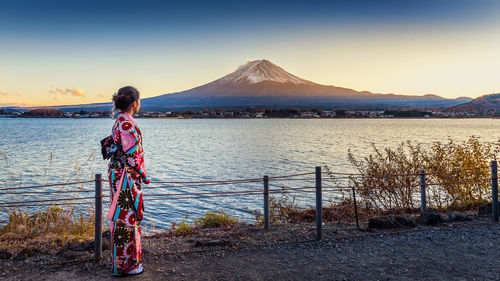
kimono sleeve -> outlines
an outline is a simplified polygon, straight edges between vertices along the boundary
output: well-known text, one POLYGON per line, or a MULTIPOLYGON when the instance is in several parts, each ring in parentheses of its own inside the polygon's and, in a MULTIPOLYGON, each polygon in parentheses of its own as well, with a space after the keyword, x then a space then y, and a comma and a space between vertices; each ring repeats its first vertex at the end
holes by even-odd
POLYGON ((133 178, 137 179, 141 179, 144 183, 149 184, 149 179, 146 173, 144 161, 144 154, 142 146, 142 141, 135 125, 131 121, 126 120, 118 124, 119 128, 121 143, 124 152, 125 162, 127 167, 131 172, 133 178))

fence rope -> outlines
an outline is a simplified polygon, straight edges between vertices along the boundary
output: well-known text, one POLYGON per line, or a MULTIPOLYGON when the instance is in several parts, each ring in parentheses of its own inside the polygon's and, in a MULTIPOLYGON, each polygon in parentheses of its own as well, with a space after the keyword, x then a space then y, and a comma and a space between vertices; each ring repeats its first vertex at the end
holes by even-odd
POLYGON ((147 189, 164 188, 175 188, 190 187, 209 186, 226 185, 240 183, 245 183, 258 182, 263 180, 258 180, 260 181, 255 181, 237 182, 229 182, 213 183, 199 184, 181 185, 177 185, 159 186, 148 186, 147 189))
POLYGON ((263 179, 261 178, 255 178, 254 179, 250 179, 230 180, 210 181, 150 181, 150 183, 172 184, 201 184, 205 183, 209 184, 226 183, 230 183, 249 182, 254 182, 263 181, 263 179))
POLYGON ((70 202, 62 203, 42 204, 18 204, 12 205, 2 206, 0 207, 5 208, 30 207, 43 207, 60 206, 79 205, 90 204, 94 204, 94 202, 90 201, 86 201, 88 202, 70 202))
POLYGON ((15 195, 34 194, 45 194, 64 193, 78 193, 95 192, 95 190, 56 190, 54 191, 32 191, 12 192, 3 192, 0 194, 5 195, 15 195))
POLYGON ((59 201, 63 201, 80 200, 89 199, 102 198, 105 196, 103 195, 99 196, 86 197, 68 198, 50 199, 38 200, 26 201, 8 202, 4 202, 0 203, 0 207, 2 206, 15 204, 32 203, 50 202, 59 201))
MULTIPOLYGON (((81 181, 64 183, 60 183, 44 185, 25 186, 18 187, 14 187, 0 188, 0 191, 10 190, 27 189, 37 188, 44 187, 63 186, 68 185, 72 185, 85 183, 89 183, 96 182, 96 180, 88 180, 86 181, 81 181)), ((100 181, 104 181, 104 178, 103 180, 100 181)))
MULTIPOLYGON (((172 184, 185 184, 214 183, 229 183, 250 182, 256 182, 263 181, 263 178, 251 178, 249 179, 225 180, 200 181, 151 181, 150 183, 172 184)), ((270 181, 272 179, 277 179, 293 177, 307 175, 314 174, 314 172, 309 172, 311 173, 304 173, 287 175, 281 176, 269 177, 270 181)))
MULTIPOLYGON (((201 195, 205 195, 226 194, 231 194, 250 193, 262 193, 265 191, 261 190, 242 190, 240 191, 233 191, 211 192, 203 192, 187 193, 157 194, 146 194, 142 195, 145 197, 166 196, 186 196, 201 195)), ((309 186, 307 187, 288 188, 282 189, 269 189, 269 191, 291 191, 295 190, 306 189, 314 188, 316 187, 311 187, 309 186)))
MULTIPOLYGON (((151 197, 170 196, 167 198, 151 198, 147 200, 167 200, 197 198, 224 197, 262 194, 263 190, 250 190, 209 192, 177 193, 144 194, 145 197, 151 197)), ((108 181, 105 179, 99 180, 92 180, 42 185, 12 187, 0 188, 0 191, 9 191, 1 193, 7 195, 44 194, 52 194, 81 193, 94 192, 94 190, 80 190, 24 191, 19 192, 10 190, 32 189, 43 187, 66 186, 89 183, 94 183, 98 181, 108 181)), ((207 181, 154 181, 150 183, 184 184, 182 185, 154 186, 149 186, 144 189, 169 188, 176 188, 223 185, 262 182, 264 178, 255 178, 253 179, 225 180, 207 181)), ((75 201, 89 199, 95 199, 96 196, 88 197, 66 198, 10 202, 0 202, 0 207, 27 206, 45 206, 32 203, 56 202, 46 206, 86 204, 90 202, 61 202, 57 203, 56 201, 75 201)), ((381 176, 366 176, 361 174, 351 173, 345 173, 327 172, 328 177, 321 177, 325 180, 350 179, 353 177, 372 178, 381 178, 405 176, 420 176, 420 173, 400 174, 389 174, 381 176), (342 177, 334 177, 339 174, 342 177)), ((281 176, 269 177, 269 181, 312 181, 317 180, 314 178, 294 178, 296 177, 314 174, 316 172, 308 172, 281 176)), ((493 180, 490 178, 484 178, 480 179, 474 179, 465 183, 457 182, 445 182, 441 183, 435 182, 426 183, 425 186, 431 186, 461 184, 472 184, 479 181, 488 181, 493 180)), ((298 192, 303 189, 316 188, 308 186, 304 187, 273 189, 268 190, 271 193, 284 192, 298 192)), ((333 189, 342 190, 361 189, 357 186, 322 186, 321 189, 333 189)), ((380 189, 384 189, 389 187, 377 186, 364 186, 361 188, 380 189)), ((482 168, 469 168, 458 170, 453 172, 461 171, 482 170, 482 168)), ((405 186, 396 186, 399 188, 410 188, 422 186, 419 184, 405 186)), ((423 175, 438 175, 444 173, 427 173, 423 175)))

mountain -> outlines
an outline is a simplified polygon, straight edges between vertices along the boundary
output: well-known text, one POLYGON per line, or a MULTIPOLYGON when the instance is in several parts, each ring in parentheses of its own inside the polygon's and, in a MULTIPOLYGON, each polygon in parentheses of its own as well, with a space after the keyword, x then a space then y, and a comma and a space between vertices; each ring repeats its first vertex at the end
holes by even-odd
POLYGON ((469 97, 450 100, 435 95, 413 96, 386 94, 378 94, 365 91, 361 92, 352 89, 318 84, 301 78, 289 73, 280 67, 267 60, 255 60, 241 66, 235 71, 221 78, 190 90, 143 99, 142 103, 144 107, 153 110, 165 110, 185 108, 260 107, 294 107, 377 106, 448 106, 470 101, 469 97))
MULTIPOLYGON (((323 85, 306 80, 289 73, 280 67, 264 59, 249 62, 241 66, 235 71, 219 79, 189 90, 147 98, 141 99, 142 111, 159 111, 193 109, 214 108, 237 108, 260 107, 276 108, 291 107, 314 107, 321 108, 344 107, 390 107, 413 106, 451 106, 471 101, 471 98, 446 99, 435 95, 413 96, 389 94, 380 94, 340 87, 323 85)), ((108 110, 112 107, 111 103, 50 107, 57 109, 61 109, 65 111, 90 110, 108 110)))
POLYGON ((467 103, 462 104, 451 107, 445 111, 456 113, 472 113, 478 116, 485 116, 500 115, 500 93, 495 93, 497 94, 492 94, 481 96, 467 103))

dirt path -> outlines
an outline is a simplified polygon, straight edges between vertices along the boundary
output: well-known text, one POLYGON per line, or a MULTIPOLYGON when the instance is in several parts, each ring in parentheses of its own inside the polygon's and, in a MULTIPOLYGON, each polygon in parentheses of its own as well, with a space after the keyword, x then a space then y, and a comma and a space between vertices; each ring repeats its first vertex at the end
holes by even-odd
MULTIPOLYGON (((160 256, 148 255, 143 259, 147 271, 139 276, 123 278, 126 280, 138 279, 143 280, 416 280, 496 280, 500 278, 499 246, 500 224, 470 222, 454 225, 405 231, 379 234, 367 233, 355 238, 343 239, 328 238, 322 241, 234 250, 210 250, 204 253, 160 256)), ((35 270, 36 274, 30 274, 22 270, 4 275, 4 278, 14 280, 110 280, 108 263, 104 261, 98 264, 92 262, 55 267, 48 266, 44 269, 35 270)))

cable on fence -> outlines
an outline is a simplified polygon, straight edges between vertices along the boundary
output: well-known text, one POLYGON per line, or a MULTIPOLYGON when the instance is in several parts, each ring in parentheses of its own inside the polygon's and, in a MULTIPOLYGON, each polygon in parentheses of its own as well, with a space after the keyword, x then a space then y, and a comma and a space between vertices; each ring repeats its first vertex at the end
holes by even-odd
MULTIPOLYGON (((233 197, 245 195, 258 195, 264 192, 261 190, 247 190, 245 191, 221 192, 193 193, 173 194, 148 194, 142 196, 182 196, 180 197, 154 198, 147 199, 152 201, 161 200, 166 200, 189 199, 200 198, 223 197, 233 197)), ((31 206, 40 207, 47 206, 66 205, 87 204, 93 202, 71 202, 67 203, 41 204, 29 204, 34 203, 50 202, 64 200, 92 199, 96 198, 94 195, 94 197, 72 198, 53 199, 47 200, 36 200, 32 201, 16 202, 0 203, 0 207, 22 207, 31 206)), ((304 188, 305 189, 312 189, 316 187, 304 187, 281 189, 270 189, 269 192, 272 193, 279 193, 284 191, 291 192, 305 192, 304 188)), ((99 197, 105 197, 104 195, 99 197)))
MULTIPOLYGON (((215 192, 207 192, 187 193, 183 193, 161 194, 145 194, 142 196, 146 197, 165 196, 184 196, 205 195, 226 194, 237 194, 238 197, 240 194, 249 193, 263 193, 263 190, 243 190, 239 191, 235 191, 215 192)), ((272 191, 290 191, 303 189, 316 188, 314 187, 299 187, 297 188, 273 189, 269 189, 270 193, 272 191)))
MULTIPOLYGON (((369 178, 377 178, 398 177, 404 177, 417 176, 421 175, 420 173, 400 174, 388 174, 380 176, 370 176, 359 173, 346 173, 330 172, 325 173, 328 175, 338 175, 351 176, 369 178)), ((446 175, 450 173, 444 172, 426 172, 425 175, 446 175)), ((482 170, 482 168, 481 168, 475 167, 477 168, 472 168, 456 170, 451 172, 463 171, 482 170)))
MULTIPOLYGON (((401 177, 412 177, 422 175, 418 173, 402 174, 389 174, 378 176, 374 176, 366 175, 358 173, 342 173, 328 172, 327 175, 340 175, 349 176, 344 178, 349 179, 353 177, 364 178, 382 178, 401 177)), ((336 179, 338 178, 334 178, 330 177, 332 179, 336 179)))
MULTIPOLYGON (((166 200, 170 200, 189 199, 203 198, 222 197, 229 197, 234 196, 236 195, 226 194, 220 194, 218 195, 197 196, 190 196, 180 197, 154 198, 150 198, 146 199, 149 201, 166 200)), ((241 195, 262 195, 259 193, 247 193, 245 194, 238 194, 241 195)))
MULTIPOLYGON (((297 179, 289 178, 285 178, 287 179, 276 179, 272 181, 314 181, 317 179, 313 178, 297 179)), ((323 180, 330 180, 347 179, 351 179, 351 177, 322 177, 323 180)))
POLYGON ((315 172, 310 172, 306 173, 296 174, 280 176, 269 177, 270 180, 274 179, 285 178, 300 176, 307 175, 315 174, 315 172))
MULTIPOLYGON (((150 182, 153 183, 198 183, 200 184, 181 185, 161 186, 157 186, 147 187, 148 189, 157 188, 170 188, 193 187, 205 186, 224 185, 242 183, 261 182, 264 180, 261 178, 257 179, 234 180, 220 181, 209 181, 187 182, 150 182)), ((269 177, 270 181, 274 181, 301 180, 316 180, 314 179, 288 179, 288 177, 307 175, 311 174, 315 174, 314 172, 312 173, 307 173, 291 175, 274 177, 269 177)), ((330 178, 323 178, 326 179, 332 179, 330 178)))
POLYGON ((12 192, 3 192, 0 194, 5 195, 15 195, 34 194, 44 194, 63 193, 80 193, 91 192, 95 192, 95 190, 57 190, 53 191, 32 191, 12 192))
MULTIPOLYGON (((261 190, 258 190, 254 191, 248 191, 245 193, 241 193, 235 194, 229 193, 203 193, 208 195, 196 194, 186 193, 181 195, 179 194, 175 196, 181 196, 179 197, 173 197, 151 198, 147 199, 150 200, 169 200, 186 199, 201 198, 224 197, 233 197, 245 195, 260 195, 264 192, 261 190), (210 195, 213 194, 215 195, 210 195)), ((296 190, 309 189, 314 188, 316 187, 303 187, 299 188, 287 189, 287 191, 293 192, 296 190)), ((272 193, 279 193, 283 191, 282 189, 270 189, 269 192, 272 193)), ((163 194, 162 196, 169 195, 167 194, 163 194)))
POLYGON ((304 179, 298 178, 300 179, 294 178, 284 178, 282 179, 275 179, 272 181, 313 181, 316 179, 312 178, 308 178, 304 179))
MULTIPOLYGON (((261 178, 252 178, 250 179, 228 180, 224 180, 202 181, 151 181, 150 183, 174 184, 216 184, 223 183, 228 184, 246 182, 259 182, 264 180, 261 178)), ((272 179, 277 179, 293 177, 305 175, 316 174, 313 172, 309 172, 311 173, 306 173, 287 175, 281 176, 269 177, 270 181, 272 179)))
POLYGON ((18 204, 5 206, 1 206, 2 208, 6 208, 25 207, 43 207, 58 206, 75 205, 92 204, 95 202, 89 201, 85 202, 72 202, 62 203, 44 204, 18 204))
POLYGON ((333 189, 344 190, 344 189, 348 190, 352 190, 352 187, 350 186, 323 186, 320 188, 325 189, 333 189))
MULTIPOLYGON (((257 181, 247 181, 243 182, 230 182, 212 183, 201 184, 183 185, 178 185, 160 186, 155 186, 149 187, 148 185, 147 189, 162 188, 173 188, 190 187, 209 186, 226 185, 231 184, 242 183, 259 182, 257 181)), ((263 180, 258 180, 261 181, 263 180)))
POLYGON ((474 168, 459 169, 447 171, 441 172, 427 172, 425 173, 430 175, 435 174, 443 174, 454 173, 464 171, 468 171, 483 170, 487 171, 488 170, 480 167, 472 167, 474 168))
POLYGON ((481 179, 473 180, 466 182, 449 182, 435 183, 437 182, 426 183, 426 186, 434 186, 447 185, 451 185, 468 184, 474 184, 475 182, 482 181, 491 181, 492 179, 490 178, 488 179, 481 179))
POLYGON ((27 203, 37 203, 46 202, 63 201, 80 200, 89 199, 102 198, 105 196, 103 195, 99 196, 86 197, 70 198, 66 198, 52 199, 36 200, 28 201, 8 202, 4 202, 0 203, 0 207, 7 205, 13 205, 27 203))
MULTIPOLYGON (((0 188, 0 191, 8 190, 27 189, 45 187, 59 186, 72 185, 84 183, 91 183, 97 181, 95 180, 89 180, 87 181, 83 181, 64 183, 52 184, 44 185, 26 186, 16 187, 0 188)), ((102 181, 104 181, 103 179, 102 181)))
POLYGON ((146 197, 165 196, 184 196, 203 195, 223 194, 231 194, 250 193, 261 193, 264 191, 258 190, 243 190, 245 191, 241 191, 221 192, 208 192, 188 193, 182 193, 162 194, 145 194, 142 196, 146 197))
POLYGON ((261 178, 256 178, 252 179, 248 179, 234 180, 230 180, 210 181, 183 181, 185 182, 179 181, 152 181, 149 183, 153 183, 172 184, 196 184, 201 183, 201 184, 205 183, 210 184, 215 183, 213 184, 220 183, 229 183, 248 182, 254 182, 263 181, 263 179, 261 178))
POLYGON ((355 176, 357 177, 351 176, 344 176, 342 177, 324 177, 321 179, 326 180, 332 180, 347 179, 359 178, 361 176, 355 176))

